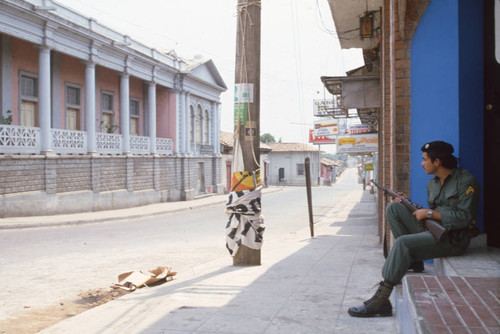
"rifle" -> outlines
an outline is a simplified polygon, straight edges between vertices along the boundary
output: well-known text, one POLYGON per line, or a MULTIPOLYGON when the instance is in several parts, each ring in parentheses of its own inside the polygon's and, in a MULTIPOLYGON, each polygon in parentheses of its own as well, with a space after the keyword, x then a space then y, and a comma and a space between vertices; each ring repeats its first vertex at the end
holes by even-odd
MULTIPOLYGON (((424 208, 422 206, 414 203, 410 201, 406 196, 400 195, 393 191, 379 184, 373 180, 370 181, 378 188, 381 189, 384 193, 389 195, 394 198, 400 198, 403 205, 412 213, 418 209, 424 208)), ((437 242, 441 241, 445 235, 447 231, 440 223, 434 220, 430 219, 425 219, 424 223, 427 229, 432 235, 437 242)))

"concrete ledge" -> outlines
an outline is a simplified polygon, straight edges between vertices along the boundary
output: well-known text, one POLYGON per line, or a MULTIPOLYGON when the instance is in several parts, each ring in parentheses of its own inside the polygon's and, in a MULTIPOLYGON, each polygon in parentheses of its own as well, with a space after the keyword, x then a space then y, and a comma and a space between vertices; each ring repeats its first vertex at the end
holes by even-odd
POLYGON ((488 277, 500 277, 500 249, 486 246, 486 234, 480 234, 480 235, 472 239, 469 247, 466 251, 464 255, 452 257, 439 258, 434 260, 434 264, 437 275, 446 276, 488 277))

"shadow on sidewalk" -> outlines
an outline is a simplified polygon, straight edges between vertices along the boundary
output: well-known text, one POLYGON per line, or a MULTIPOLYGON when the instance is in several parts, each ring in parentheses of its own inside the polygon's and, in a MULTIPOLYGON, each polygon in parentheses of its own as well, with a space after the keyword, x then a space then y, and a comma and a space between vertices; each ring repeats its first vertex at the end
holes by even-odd
POLYGON ((380 269, 383 263, 382 251, 378 242, 377 225, 373 197, 364 195, 358 203, 347 203, 345 209, 351 208, 346 216, 334 217, 332 222, 318 224, 318 235, 314 238, 309 238, 306 232, 285 238, 282 245, 267 246, 263 253, 263 265, 255 267, 225 267, 194 279, 161 289, 153 294, 138 298, 137 303, 159 303, 158 307, 169 305, 169 311, 150 316, 137 323, 142 329, 141 333, 185 332, 196 333, 214 332, 221 333, 299 333, 396 332, 396 318, 379 318, 368 321, 347 316, 347 308, 360 302, 365 293, 357 287, 362 286, 367 292, 380 278, 380 269), (275 264, 267 267, 266 262, 275 264))
POLYGON ((173 282, 151 289, 141 289, 129 295, 70 319, 49 329, 48 333, 63 333, 70 329, 75 333, 99 332, 108 333, 126 332, 131 333, 335 333, 359 332, 366 333, 384 332, 389 333, 396 332, 396 317, 369 319, 352 318, 347 313, 347 308, 360 303, 371 293, 373 284, 380 280, 380 270, 384 261, 378 236, 375 203, 369 193, 356 190, 339 201, 331 213, 315 224, 315 237, 310 239, 308 227, 265 244, 262 254, 262 265, 243 267, 230 266, 231 257, 217 260, 195 268, 198 273, 182 281, 181 275, 173 282))

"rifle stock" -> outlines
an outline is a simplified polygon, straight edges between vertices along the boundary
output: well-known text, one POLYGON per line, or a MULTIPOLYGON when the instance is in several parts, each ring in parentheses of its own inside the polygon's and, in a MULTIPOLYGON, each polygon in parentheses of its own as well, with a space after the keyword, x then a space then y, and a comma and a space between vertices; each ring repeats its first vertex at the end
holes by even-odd
MULTIPOLYGON (((379 184, 373 180, 371 180, 372 183, 386 194, 387 194, 394 198, 400 198, 402 202, 401 202, 410 212, 414 212, 416 210, 422 208, 422 207, 412 202, 404 196, 400 195, 393 191, 379 184)), ((438 222, 434 220, 430 219, 425 219, 424 223, 427 229, 438 243, 443 239, 446 234, 447 230, 438 222)))

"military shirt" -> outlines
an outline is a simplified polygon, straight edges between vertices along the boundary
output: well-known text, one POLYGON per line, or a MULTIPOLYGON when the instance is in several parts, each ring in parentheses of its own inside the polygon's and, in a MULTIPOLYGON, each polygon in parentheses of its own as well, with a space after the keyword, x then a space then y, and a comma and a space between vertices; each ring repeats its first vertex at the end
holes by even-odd
POLYGON ((440 184, 439 177, 435 177, 430 180, 427 185, 427 192, 429 208, 441 212, 441 222, 444 227, 449 230, 462 229, 467 227, 472 224, 477 214, 480 191, 480 186, 472 174, 465 169, 454 168, 446 178, 443 185, 440 184))

